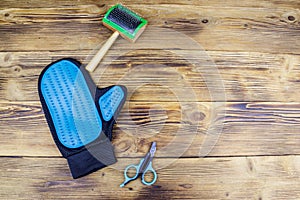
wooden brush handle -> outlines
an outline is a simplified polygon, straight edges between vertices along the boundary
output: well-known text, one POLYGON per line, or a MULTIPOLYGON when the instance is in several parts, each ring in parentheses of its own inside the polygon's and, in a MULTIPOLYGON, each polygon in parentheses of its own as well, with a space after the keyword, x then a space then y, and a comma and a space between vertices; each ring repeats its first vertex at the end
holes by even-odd
POLYGON ((119 36, 119 32, 117 31, 115 31, 102 47, 100 49, 88 64, 86 67, 86 70, 90 71, 88 72, 93 72, 100 62, 104 56, 107 52, 118 37, 119 36))

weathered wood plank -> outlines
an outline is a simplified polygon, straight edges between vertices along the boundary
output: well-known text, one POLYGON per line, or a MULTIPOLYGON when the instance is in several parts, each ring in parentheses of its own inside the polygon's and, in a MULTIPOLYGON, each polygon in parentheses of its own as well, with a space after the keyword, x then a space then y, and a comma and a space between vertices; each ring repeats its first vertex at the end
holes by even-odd
MULTIPOLYGON (((300 186, 299 182, 300 170, 300 156, 284 156, 282 157, 214 158, 202 158, 179 159, 174 163, 162 169, 157 170, 158 176, 157 182, 152 186, 143 186, 139 179, 130 183, 124 188, 120 188, 119 184, 123 182, 123 172, 110 167, 98 171, 85 177, 75 180, 71 178, 67 163, 63 158, 10 158, 0 157, 0 170, 1 178, 0 199, 96 199, 192 199, 254 199, 258 200, 271 199, 300 199, 300 186)), ((128 159, 119 159, 118 162, 124 165, 135 163, 138 160, 128 159)), ((154 158, 154 169, 157 162, 164 162, 168 159, 164 159, 154 158)))
POLYGON ((125 40, 119 39, 101 64, 110 64, 102 74, 105 65, 101 65, 91 76, 100 87, 118 83, 126 85, 129 90, 129 97, 114 129, 113 143, 118 161, 115 165, 77 180, 71 178, 66 160, 62 158, 52 139, 38 99, 37 88, 38 75, 47 64, 62 57, 73 57, 86 64, 100 44, 108 38, 111 32, 102 26, 100 21, 106 11, 115 1, 82 0, 78 1, 69 0, 45 1, 36 0, 24 1, 0 0, 0 173, 0 199, 188 199, 300 199, 300 133, 300 105, 299 101, 300 81, 300 2, 296 0, 227 1, 213 0, 151 0, 138 4, 131 0, 126 0, 122 2, 148 19, 150 26, 133 47, 125 40), (118 186, 123 180, 123 170, 127 164, 138 163, 137 157, 144 156, 152 140, 159 144, 153 166, 158 171, 158 181, 151 187, 146 187, 138 180, 122 189, 118 186), (210 58, 196 46, 191 42, 191 38, 203 47, 210 58), (194 158, 205 155, 203 149, 212 150, 206 158, 194 158), (221 136, 216 134, 220 124, 224 124, 221 136), (221 77, 224 89, 220 85, 216 77, 221 77), (200 68, 192 64, 200 59, 200 68), (215 70, 210 59, 216 64, 219 71, 215 70), (217 88, 212 92, 208 88, 217 88), (195 97, 191 94, 194 89, 195 97))
MULTIPOLYGON (((127 53, 121 50, 117 51, 111 51, 106 58, 92 75, 93 79, 101 88, 113 84, 123 84, 127 86, 132 95, 130 100, 141 101, 178 101, 177 97, 182 101, 225 101, 225 94, 227 101, 267 101, 298 102, 300 89, 300 57, 293 55, 252 53, 218 52, 203 52, 203 55, 193 60, 193 56, 197 56, 198 51, 176 50, 146 50, 134 50, 127 53), (184 57, 191 57, 191 60, 185 60, 184 57), (205 61, 210 57, 212 61, 205 61), (193 62, 199 63, 196 67, 193 62), (213 66, 214 62, 218 70, 213 66)), ((38 77, 43 68, 51 62, 64 57, 72 57, 77 59, 83 63, 87 64, 92 51, 71 52, 62 51, 64 52, 14 52, 0 53, 0 99, 16 101, 14 100, 27 101, 38 100, 37 87, 37 83, 38 77)))
MULTIPOLYGON (((272 2, 268 8, 254 7, 245 9, 241 7, 218 7, 187 5, 173 5, 169 4, 161 5, 130 5, 130 7, 140 13, 149 20, 149 24, 155 27, 170 28, 184 33, 195 40, 208 50, 248 51, 300 54, 299 43, 300 39, 299 28, 299 10, 300 6, 296 3, 292 2, 293 8, 272 6, 272 2)), ((90 4, 88 0, 87 5, 81 5, 67 6, 48 8, 25 8, 21 9, 15 8, 7 9, 2 11, 0 23, 1 41, 5 41, 0 47, 0 51, 36 51, 73 50, 92 49, 108 38, 111 32, 101 25, 100 20, 107 8, 102 3, 90 4)), ((145 43, 162 43, 167 38, 162 38, 160 34, 158 33, 144 39, 145 43)), ((178 38, 174 38, 175 42, 178 38)), ((148 30, 152 29, 150 26, 148 30)))
MULTIPOLYGON (((168 149, 158 151, 157 157, 176 157, 181 156, 192 157, 205 155, 199 149, 209 142, 213 142, 214 148, 206 147, 213 150, 207 156, 231 156, 254 155, 273 155, 300 154, 299 144, 300 140, 300 103, 244 102, 226 103, 225 108, 213 108, 212 103, 208 102, 179 104, 178 102, 131 102, 126 104, 119 117, 113 133, 113 143, 118 157, 142 157, 148 149, 148 144, 152 141, 157 141, 159 147, 168 149), (207 134, 208 130, 215 134, 219 134, 219 138, 214 138, 215 135, 207 134), (220 124, 224 124, 222 132, 218 128, 220 124), (224 110, 225 114, 221 115, 224 110)), ((39 102, 0 102, 1 119, 0 130, 0 156, 59 156, 60 154, 54 144, 39 102)))
MULTIPOLYGON (((233 0, 221 1, 223 0, 209 0, 211 1, 203 0, 149 0, 144 2, 139 2, 139 5, 167 4, 176 5, 190 5, 208 7, 230 7, 263 8, 275 9, 279 7, 282 8, 296 8, 300 6, 300 3, 296 0, 287 0, 283 1, 273 0, 262 0, 256 1, 258 0, 244 2, 233 0)), ((30 0, 30 3, 23 1, 17 2, 13 0, 2 0, 0 4, 2 8, 22 8, 45 7, 53 7, 53 5, 58 6, 56 7, 63 6, 74 6, 90 4, 97 4, 101 5, 103 4, 112 5, 118 3, 114 0, 103 1, 93 0, 76 1, 70 0, 56 0, 54 5, 52 1, 30 0)), ((126 5, 135 5, 137 2, 130 0, 121 1, 126 5)))

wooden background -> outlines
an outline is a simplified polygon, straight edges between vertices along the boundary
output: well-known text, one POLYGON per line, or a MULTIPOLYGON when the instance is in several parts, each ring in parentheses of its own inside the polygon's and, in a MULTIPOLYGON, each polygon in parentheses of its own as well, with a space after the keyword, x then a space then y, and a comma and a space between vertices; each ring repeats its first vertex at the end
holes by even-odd
MULTIPOLYGON (((149 20, 150 25, 145 34, 155 28, 166 28, 186 35, 201 45, 220 71, 212 71, 223 79, 225 98, 215 99, 211 98, 205 81, 190 63, 164 48, 169 42, 157 35, 157 40, 149 40, 147 44, 160 44, 162 49, 138 49, 121 56, 111 63, 101 77, 98 69, 91 75, 101 88, 118 82, 128 70, 135 69, 133 77, 123 82, 130 88, 138 87, 128 99, 115 127, 113 141, 118 159, 118 166, 125 166, 130 163, 137 163, 139 158, 145 154, 151 141, 157 141, 159 150, 171 143, 177 130, 183 128, 179 135, 180 141, 177 145, 191 145, 177 160, 175 153, 159 151, 154 160, 154 167, 166 163, 165 167, 158 169, 158 181, 152 186, 144 186, 139 179, 122 188, 118 188, 123 179, 123 172, 112 166, 76 180, 72 179, 65 159, 61 157, 52 139, 40 105, 37 89, 37 80, 42 69, 51 62, 64 57, 73 57, 86 65, 91 54, 110 36, 111 31, 101 25, 100 20, 108 8, 118 2, 114 1, 84 0, 14 0, 0 0, 0 160, 0 199, 185 199, 300 199, 300 94, 300 2, 296 0, 260 0, 242 1, 230 0, 226 1, 216 0, 149 0, 143 3, 127 0, 122 2, 149 20), (216 123, 223 123, 223 131, 211 152, 205 157, 199 157, 200 148, 207 135, 207 130, 216 123), (163 85, 171 84, 180 89, 178 81, 184 79, 190 84, 190 88, 181 88, 185 98, 179 101, 169 88, 163 85), (216 102, 224 103, 225 115, 218 117, 213 107, 216 102), (153 68, 138 68, 139 65, 153 63, 153 68), (190 98, 189 92, 193 87, 197 99, 190 98), (155 67, 156 63, 167 67, 155 67), (192 143, 187 139, 193 137, 192 143), (185 106, 180 106, 183 100, 185 106)), ((175 38, 174 42, 182 42, 181 54, 195 55, 198 50, 191 50, 181 38, 175 38)), ((121 47, 115 45, 110 53, 117 57, 121 47)))

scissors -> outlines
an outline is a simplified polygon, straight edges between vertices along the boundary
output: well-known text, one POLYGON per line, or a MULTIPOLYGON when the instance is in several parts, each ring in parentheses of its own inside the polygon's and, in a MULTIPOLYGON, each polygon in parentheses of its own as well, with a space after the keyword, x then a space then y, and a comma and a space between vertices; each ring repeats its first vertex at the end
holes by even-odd
POLYGON ((124 172, 125 181, 120 185, 120 187, 124 187, 125 185, 131 181, 136 180, 141 174, 142 178, 142 183, 146 185, 151 185, 155 183, 157 178, 157 176, 156 172, 152 167, 152 162, 156 148, 156 142, 152 142, 151 148, 150 149, 146 155, 140 162, 138 165, 131 165, 127 166, 124 172), (145 179, 145 174, 148 172, 152 172, 153 174, 153 180, 149 182, 148 183, 145 179), (127 173, 130 168, 135 168, 136 172, 136 174, 132 177, 128 177, 127 173))

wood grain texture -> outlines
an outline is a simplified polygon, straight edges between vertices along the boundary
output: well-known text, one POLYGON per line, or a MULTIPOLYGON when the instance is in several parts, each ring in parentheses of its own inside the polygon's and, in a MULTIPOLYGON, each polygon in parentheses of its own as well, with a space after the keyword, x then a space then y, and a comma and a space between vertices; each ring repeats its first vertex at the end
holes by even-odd
POLYGON ((255 200, 276 199, 300 199, 300 133, 300 104, 299 100, 300 84, 300 2, 296 0, 253 0, 249 1, 193 0, 150 0, 142 3, 130 0, 121 2, 150 21, 148 28, 134 45, 119 38, 91 77, 100 88, 115 84, 123 84, 128 88, 129 96, 114 128, 113 141, 118 162, 114 165, 77 180, 72 180, 66 159, 62 158, 53 141, 40 104, 37 89, 38 76, 44 67, 55 60, 71 56, 86 65, 105 40, 111 35, 111 31, 101 25, 101 20, 107 9, 118 1, 80 0, 50 0, 46 1, 34 0, 22 1, 0 0, 0 199, 251 199, 255 200), (158 145, 153 167, 158 171, 158 180, 152 187, 145 187, 138 179, 122 189, 118 186, 123 180, 123 170, 126 165, 138 162, 148 149, 148 144, 155 140, 158 145))
MULTIPOLYGON (((115 169, 113 167, 107 168, 80 179, 72 180, 66 162, 63 158, 1 158, 0 171, 2 178, 2 184, 0 192, 0 198, 19 199, 134 199, 257 199, 293 199, 295 200, 300 198, 300 187, 299 183, 300 169, 300 156, 285 156, 283 157, 252 157, 230 158, 209 158, 201 159, 197 158, 183 159, 179 159, 171 165, 158 171, 158 181, 151 187, 146 187, 141 183, 139 179, 130 183, 124 188, 120 188, 119 184, 123 182, 123 172, 115 169)), ((119 161, 127 165, 139 161, 134 159, 119 159, 119 161)), ((154 159, 154 167, 156 162, 165 162, 165 159, 154 159)))
MULTIPOLYGON (((220 5, 212 7, 205 5, 192 5, 193 1, 191 5, 179 4, 171 4, 133 5, 128 1, 128 6, 138 12, 143 14, 145 18, 149 19, 149 24, 158 27, 170 28, 184 33, 191 37, 201 44, 207 50, 219 50, 253 52, 263 52, 300 54, 299 45, 299 4, 294 1, 285 3, 295 7, 277 7, 276 2, 268 8, 260 7, 249 7, 246 9, 242 7, 224 7, 220 5)), ((102 26, 100 20, 107 8, 103 4, 86 2, 85 6, 67 3, 65 5, 61 3, 51 8, 47 7, 43 8, 39 7, 35 8, 11 8, 3 10, 2 15, 0 31, 3 33, 0 37, 1 41, 6 41, 0 46, 0 51, 36 51, 73 50, 92 49, 104 40, 108 38, 111 32, 102 26)), ((157 41, 149 40, 148 43, 152 43, 157 41)))
MULTIPOLYGON (((260 8, 266 8, 270 9, 283 8, 296 8, 300 6, 300 3, 296 0, 288 0, 284 1, 272 0, 250 1, 246 2, 231 0, 229 0, 225 2, 221 0, 209 0, 211 1, 201 0, 194 1, 188 0, 149 0, 151 1, 143 2, 143 4, 161 4, 190 5, 194 6, 213 7, 229 7, 260 8)), ((124 3, 128 4, 132 4, 132 0, 125 0, 124 3)), ((110 3, 111 1, 106 1, 110 3)))
MULTIPOLYGON (((232 0, 228 0, 225 2, 221 0, 209 0, 211 1, 203 0, 170 0, 149 0, 145 2, 139 2, 139 5, 154 5, 152 4, 162 5, 166 4, 185 5, 204 6, 211 7, 233 7, 256 8, 266 8, 270 9, 283 8, 296 8, 300 6, 300 3, 296 0, 288 0, 282 1, 274 0, 270 0, 250 1, 244 2, 232 0)), ((50 1, 30 0, 30 3, 22 1, 23 2, 16 2, 12 0, 4 0, 0 2, 3 9, 8 8, 30 8, 35 7, 40 8, 57 7, 76 6, 94 4, 98 5, 109 6, 118 3, 118 2, 114 0, 110 0, 103 2, 95 0, 74 1, 72 0, 59 0, 55 1, 55 5, 50 1)), ((126 0, 122 1, 125 5, 133 5, 137 3, 131 0, 126 0)))
MULTIPOLYGON (((156 101, 178 101, 179 96, 181 101, 190 101, 193 99, 199 101, 259 101, 298 102, 298 95, 300 91, 300 57, 295 55, 252 53, 220 52, 203 52, 203 58, 194 61, 199 63, 198 66, 192 65, 191 61, 183 59, 186 56, 192 57, 198 55, 197 51, 177 50, 143 50, 141 49, 128 52, 109 63, 112 59, 119 55, 117 50, 112 50, 108 56, 92 75, 92 77, 99 87, 103 87, 118 83, 126 85, 131 93, 134 93, 131 100, 140 101, 146 101, 149 99, 156 101), (208 67, 205 58, 210 58, 208 67), (172 89, 179 94, 170 94, 172 89), (216 91, 209 92, 210 88, 216 91), (190 90, 189 94, 185 92, 190 90), (190 95, 194 94, 194 98, 190 95), (156 87, 152 86, 154 83, 156 87)), ((14 52, 0 53, 0 60, 2 60, 0 70, 0 98, 3 100, 11 100, 30 101, 39 99, 37 93, 37 83, 38 77, 43 68, 51 62, 64 57, 72 57, 77 59, 86 65, 93 51, 87 51, 73 52, 63 51, 61 52, 14 52)))
MULTIPOLYGON (((221 113, 219 108, 213 110, 212 103, 208 102, 196 103, 186 103, 181 106, 178 102, 171 102, 167 103, 157 102, 127 102, 118 119, 114 131, 113 143, 118 157, 140 157, 144 155, 148 149, 148 144, 155 139, 160 147, 170 146, 171 150, 182 152, 182 156, 187 157, 195 157, 200 156, 200 149, 205 143, 203 142, 215 139, 207 133, 208 130, 217 130, 217 125, 222 124, 224 125, 216 144, 208 156, 232 156, 255 155, 273 155, 300 154, 299 141, 300 143, 300 136, 299 132, 300 126, 300 103, 286 103, 264 102, 259 103, 245 102, 226 103, 221 113), (222 114, 223 110, 226 114, 222 114)), ((0 109, 2 118, 0 128, 0 155, 45 156, 59 156, 60 154, 55 146, 50 133, 39 102, 0 102, 0 109)), ((178 155, 172 151, 161 151, 157 152, 157 157, 175 157, 178 155)))

